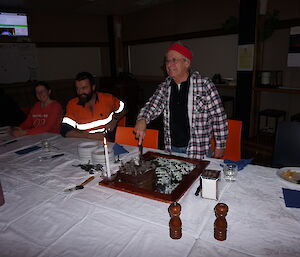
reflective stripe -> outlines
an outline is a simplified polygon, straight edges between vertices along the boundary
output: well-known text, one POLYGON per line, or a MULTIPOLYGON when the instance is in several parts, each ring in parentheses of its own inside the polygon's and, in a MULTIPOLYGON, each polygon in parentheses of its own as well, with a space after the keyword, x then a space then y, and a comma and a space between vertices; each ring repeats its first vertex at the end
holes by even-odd
POLYGON ((108 124, 108 123, 113 120, 112 119, 113 113, 111 113, 108 117, 108 118, 101 120, 94 121, 89 123, 82 124, 78 124, 77 122, 77 129, 82 130, 86 130, 94 128, 108 124))
POLYGON ((113 112, 115 113, 119 113, 123 111, 125 105, 121 100, 120 102, 120 106, 117 111, 113 112))
POLYGON ((73 120, 67 117, 64 117, 62 121, 62 123, 65 123, 75 128, 76 128, 77 123, 73 120))
POLYGON ((105 131, 105 128, 100 128, 102 129, 98 129, 89 131, 89 133, 93 134, 94 133, 101 132, 101 133, 105 131))
MULTIPOLYGON (((106 119, 98 120, 88 123, 81 124, 77 123, 73 120, 67 117, 64 117, 62 122, 71 125, 71 126, 80 130, 86 130, 94 128, 105 125, 112 121, 113 114, 122 112, 124 108, 125 104, 121 101, 120 102, 120 106, 117 111, 110 113, 110 114, 106 119)), ((94 131, 93 133, 95 133, 94 131)))

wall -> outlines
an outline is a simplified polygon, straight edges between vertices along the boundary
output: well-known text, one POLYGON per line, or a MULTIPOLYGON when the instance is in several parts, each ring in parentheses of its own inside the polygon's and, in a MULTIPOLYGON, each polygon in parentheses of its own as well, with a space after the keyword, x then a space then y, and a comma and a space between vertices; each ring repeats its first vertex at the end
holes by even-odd
POLYGON ((86 15, 76 15, 60 14, 62 15, 55 14, 51 15, 43 14, 33 14, 29 16, 30 34, 31 42, 78 42, 82 43, 87 42, 108 42, 107 31, 107 27, 106 16, 86 15))
MULTIPOLYGON (((98 77, 103 76, 102 67, 103 63, 102 62, 101 47, 44 47, 38 48, 32 43, 4 43, 0 45, 0 84, 7 83, 24 82, 32 80, 53 80, 74 78, 77 73, 81 71, 88 71, 98 77)), ((103 58, 107 57, 105 54, 103 58)))
POLYGON ((0 43, 0 83, 10 83, 23 81, 27 81, 35 77, 38 69, 38 63, 37 59, 36 48, 34 44, 30 43, 24 43, 20 44, 14 43, 0 43))
POLYGON ((284 0, 286 1, 278 0, 268 0, 268 11, 278 10, 280 11, 280 15, 279 13, 280 20, 285 20, 290 19, 299 18, 300 12, 300 1, 298 0, 284 0))
MULTIPOLYGON (((219 1, 215 0, 207 1, 190 0, 186 1, 178 1, 171 5, 169 4, 155 8, 124 16, 123 21, 123 39, 130 42, 136 40, 155 38, 176 34, 217 29, 221 28, 228 17, 233 16, 238 17, 239 5, 239 1, 219 1)), ((237 46, 237 40, 228 41, 228 36, 224 37, 184 40, 193 50, 196 57, 195 67, 198 67, 205 74, 209 76, 220 70, 229 68, 224 66, 233 65, 230 72, 226 71, 224 76, 236 77, 229 73, 236 69, 236 60, 226 63, 227 56, 234 52, 230 59, 236 58, 236 53, 233 49, 237 46), (229 50, 228 55, 223 59, 219 57, 216 63, 214 59, 208 56, 220 56, 229 50), (214 64, 222 66, 216 68, 215 72, 211 71, 214 64)), ((264 60, 263 69, 280 70, 284 70, 284 85, 288 87, 297 87, 300 83, 300 76, 297 68, 291 68, 287 67, 287 56, 289 40, 289 29, 281 29, 275 31, 271 38, 267 39, 264 44, 264 60)), ((154 44, 140 44, 131 46, 130 50, 132 69, 138 75, 161 75, 161 67, 162 57, 166 48, 170 42, 159 42, 154 44), (153 65, 158 66, 154 69, 153 65)), ((279 16, 280 20, 294 19, 300 19, 300 0, 268 0, 268 12, 279 10, 279 16)))
MULTIPOLYGON (((191 1, 179 1, 172 5, 167 5, 151 10, 145 10, 136 14, 130 14, 124 17, 124 39, 134 43, 130 46, 131 70, 135 75, 142 76, 162 76, 162 58, 166 49, 170 42, 168 41, 159 42, 152 44, 140 44, 133 41, 145 39, 157 39, 182 33, 210 30, 221 28, 228 17, 233 16, 238 17, 239 9, 239 1, 218 1, 214 0, 203 3, 203 1, 189 0, 191 1)), ((237 48, 237 35, 210 37, 186 40, 184 42, 190 45, 195 55, 194 64, 193 62, 194 69, 199 70, 201 74, 211 76, 215 73, 220 73, 224 77, 236 77, 236 68, 237 56, 235 48, 237 48)), ((283 70, 283 86, 286 88, 300 88, 300 67, 287 67, 287 59, 290 28, 282 28, 275 31, 271 37, 264 42, 263 70, 283 70)), ((300 94, 277 93, 269 92, 263 92, 261 95, 260 110, 268 108, 282 109, 287 111, 287 118, 300 111, 300 94)), ((296 19, 299 24, 300 14, 300 0, 269 0, 267 11, 279 10, 279 19, 282 21, 296 19)), ((232 91, 225 94, 231 95, 232 91)))
MULTIPOLYGON (((300 90, 300 67, 288 67, 287 64, 289 41, 290 28, 282 28, 274 31, 273 35, 264 42, 263 70, 279 70, 283 71, 283 88, 295 88, 300 90)), ((292 115, 300 112, 300 94, 296 94, 272 92, 261 92, 260 106, 260 110, 267 109, 272 109, 285 110, 287 113, 287 120, 289 120, 292 115)), ((273 0, 269 1, 268 10, 271 12, 276 9, 280 11, 279 16, 280 20, 295 19, 300 19, 300 1, 296 0, 281 1, 279 0, 273 0)), ((270 119, 270 127, 274 127, 274 120, 270 119)), ((265 126, 263 120, 261 120, 261 128, 265 126)))
MULTIPOLYGON (((237 44, 237 35, 227 35, 225 36, 221 36, 184 40, 182 42, 189 46, 193 52, 193 61, 192 65, 193 69, 199 71, 201 75, 212 77, 215 73, 219 73, 224 78, 236 78, 237 56, 237 52, 236 48, 237 44)), ((165 42, 161 43, 147 44, 129 46, 130 47, 131 72, 137 76, 157 76, 164 77, 163 68, 163 60, 165 52, 171 42, 165 42)))
MULTIPOLYGON (((108 39, 107 32, 107 20, 105 16, 85 15, 49 14, 31 14, 29 20, 31 27, 30 33, 32 41, 48 44, 48 47, 37 47, 37 58, 39 66, 39 79, 71 79, 78 70, 89 69, 98 76, 109 76, 109 58, 107 45, 96 49, 93 43, 107 43, 108 39), (74 47, 74 43, 83 44, 83 47, 74 47), (85 43, 92 44, 86 47, 85 43), (59 45, 63 43, 66 48, 59 45), (73 47, 68 47, 69 43, 73 47)), ((184 33, 203 31, 221 28, 227 19, 231 16, 238 16, 239 10, 239 0, 212 0, 208 1, 190 0, 184 0, 142 11, 123 16, 123 40, 128 41, 162 37, 184 33)), ((183 41, 189 44, 195 53, 194 68, 204 75, 211 76, 215 73, 220 73, 224 77, 235 77, 236 63, 236 53, 234 49, 237 45, 237 36, 233 35, 192 39, 183 41)), ((271 38, 265 41, 264 69, 284 69, 284 82, 286 87, 298 87, 300 83, 300 73, 298 68, 290 68, 286 67, 288 39, 289 29, 282 29, 275 32, 271 38)), ((155 76, 161 76, 162 72, 160 67, 162 63, 162 57, 167 46, 170 42, 136 45, 131 46, 132 71, 138 75, 155 76)), ((269 10, 280 9, 280 20, 300 18, 300 0, 269 0, 269 10)), ((272 104, 272 94, 269 95, 270 100, 263 99, 264 104, 272 104)))
POLYGON ((176 1, 171 4, 167 4, 124 16, 123 23, 123 37, 124 41, 157 37, 206 30, 221 28, 223 23, 231 16, 238 17, 239 9, 239 0, 221 0, 223 1, 215 0, 206 1, 192 0, 185 0, 183 1, 176 1))
POLYGON ((0 41, 0 43, 4 41, 9 42, 1 45, 11 45, 11 47, 0 47, 0 83, 7 83, 24 82, 30 80, 47 80, 70 79, 74 78, 75 74, 84 70, 89 71, 96 76, 106 76, 110 75, 108 50, 107 43, 107 29, 106 16, 87 15, 45 14, 29 14, 30 40, 15 38, 9 38, 0 41), (40 47, 35 47, 35 43, 38 43, 40 47), (24 48, 31 50, 26 52, 24 48), (30 59, 34 60, 29 63, 30 59))
POLYGON ((102 76, 101 67, 101 55, 99 47, 44 47, 42 48, 37 48, 37 53, 39 65, 39 79, 44 80, 52 80, 70 78, 74 78, 77 73, 81 71, 88 71, 97 76, 102 76))

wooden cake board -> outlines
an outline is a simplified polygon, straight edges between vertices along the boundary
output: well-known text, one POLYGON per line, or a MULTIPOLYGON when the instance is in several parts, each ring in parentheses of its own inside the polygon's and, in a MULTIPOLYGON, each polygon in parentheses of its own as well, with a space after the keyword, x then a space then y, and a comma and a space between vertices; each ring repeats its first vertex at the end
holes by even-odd
POLYGON ((116 181, 118 180, 106 181, 100 181, 99 185, 130 193, 136 195, 137 195, 151 199, 160 201, 168 203, 178 202, 179 200, 194 182, 198 178, 208 165, 209 161, 188 158, 171 155, 169 155, 153 152, 148 152, 143 155, 143 160, 150 160, 158 157, 170 159, 180 160, 191 163, 197 166, 186 176, 182 180, 177 187, 173 190, 171 194, 165 194, 158 192, 153 191, 140 188, 132 184, 116 181))

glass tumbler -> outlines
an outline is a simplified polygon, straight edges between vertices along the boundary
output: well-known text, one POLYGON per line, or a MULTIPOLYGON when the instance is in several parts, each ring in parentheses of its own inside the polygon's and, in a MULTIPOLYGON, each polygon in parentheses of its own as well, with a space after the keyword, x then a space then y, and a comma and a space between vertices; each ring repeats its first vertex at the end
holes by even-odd
POLYGON ((226 181, 232 181, 230 182, 236 181, 236 180, 238 169, 237 165, 233 163, 226 163, 228 164, 224 164, 223 169, 224 177, 226 181))
POLYGON ((49 141, 45 139, 46 140, 43 140, 41 141, 42 149, 45 151, 49 152, 50 150, 50 145, 49 141))

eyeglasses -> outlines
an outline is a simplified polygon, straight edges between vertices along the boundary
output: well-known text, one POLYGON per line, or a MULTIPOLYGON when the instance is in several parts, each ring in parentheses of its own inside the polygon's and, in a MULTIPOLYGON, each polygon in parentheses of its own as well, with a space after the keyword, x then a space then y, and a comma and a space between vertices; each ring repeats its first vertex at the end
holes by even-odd
POLYGON ((168 63, 176 64, 181 60, 185 61, 185 59, 183 58, 173 58, 169 59, 165 59, 165 64, 170 64, 168 63))

